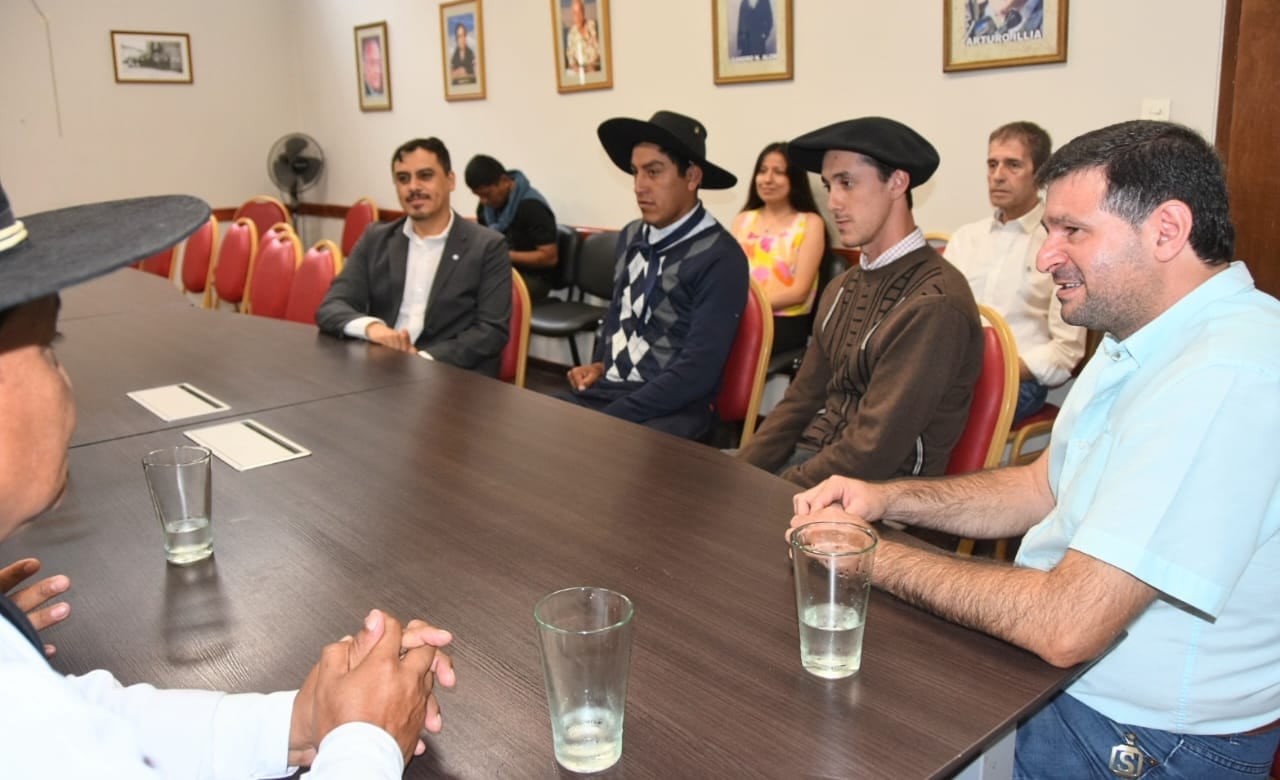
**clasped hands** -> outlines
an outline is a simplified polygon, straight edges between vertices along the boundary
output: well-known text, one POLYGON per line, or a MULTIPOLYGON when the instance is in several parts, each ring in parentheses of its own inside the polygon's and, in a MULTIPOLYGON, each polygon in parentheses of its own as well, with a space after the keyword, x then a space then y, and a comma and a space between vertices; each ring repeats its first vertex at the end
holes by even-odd
POLYGON ((396 330, 379 321, 373 321, 365 329, 366 339, 371 342, 400 351, 416 354, 417 350, 407 330, 396 330))
POLYGON ((323 738, 336 727, 349 722, 366 722, 383 729, 396 740, 406 764, 411 757, 426 752, 421 732, 439 733, 443 719, 433 687, 435 682, 452 689, 456 680, 450 657, 440 649, 452 641, 452 634, 418 619, 402 626, 396 619, 376 609, 368 614, 360 633, 326 646, 302 685, 293 704, 288 765, 309 767, 323 738))

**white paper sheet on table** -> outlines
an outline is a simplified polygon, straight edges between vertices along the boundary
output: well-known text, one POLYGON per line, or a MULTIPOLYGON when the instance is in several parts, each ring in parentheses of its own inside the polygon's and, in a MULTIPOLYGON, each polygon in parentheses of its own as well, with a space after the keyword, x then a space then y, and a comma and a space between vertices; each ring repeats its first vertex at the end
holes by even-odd
POLYGON ((184 431, 184 435, 213 452, 218 457, 238 471, 243 471, 285 461, 310 456, 310 451, 266 426, 249 419, 184 431))
POLYGON ((186 382, 128 392, 127 396, 165 421, 173 421, 231 409, 228 405, 190 384, 186 382))

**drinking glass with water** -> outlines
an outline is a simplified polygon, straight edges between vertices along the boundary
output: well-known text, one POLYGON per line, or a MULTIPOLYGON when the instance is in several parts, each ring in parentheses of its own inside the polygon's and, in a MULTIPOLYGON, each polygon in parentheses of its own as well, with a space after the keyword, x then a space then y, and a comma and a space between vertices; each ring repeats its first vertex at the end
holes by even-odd
POLYGON ((161 523, 167 560, 173 564, 184 565, 207 559, 213 552, 211 517, 211 453, 207 448, 195 446, 178 446, 150 451, 142 460, 144 472, 157 517, 161 523))
POLYGON ((540 599, 534 610, 542 658, 556 761, 564 768, 579 773, 599 772, 615 764, 622 754, 623 726, 632 635, 633 603, 624 595, 604 588, 575 587, 554 592, 540 599))
POLYGON ((854 675, 860 670, 863 638, 877 536, 871 530, 853 523, 823 521, 804 525, 794 531, 791 537, 802 667, 809 673, 828 679, 839 679, 854 675))

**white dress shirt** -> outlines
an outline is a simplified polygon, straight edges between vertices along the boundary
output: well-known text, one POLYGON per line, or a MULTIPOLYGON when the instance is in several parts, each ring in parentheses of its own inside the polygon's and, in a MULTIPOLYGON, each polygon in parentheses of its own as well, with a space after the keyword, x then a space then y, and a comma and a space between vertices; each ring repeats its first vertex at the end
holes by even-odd
POLYGON ((1036 270, 1036 256, 1047 235, 1041 223, 1045 208, 1041 200, 1030 212, 1018 219, 1001 222, 999 214, 965 225, 952 234, 944 252, 945 256, 967 279, 978 302, 994 309, 1004 316, 1015 338, 1020 358, 1037 381, 1051 387, 1065 383, 1084 352, 1086 329, 1065 323, 1061 317, 1061 307, 1051 275, 1036 270))
MULTIPOLYGON (((95 777, 129 780, 136 778, 188 778, 210 780, 281 777, 290 773, 287 758, 294 692, 263 694, 231 694, 193 690, 162 690, 143 684, 124 687, 105 670, 78 676, 64 676, 56 672, 30 642, 8 622, 0 618, 0 687, 7 703, 0 710, 0 775, 6 778, 95 777)), ((322 742, 308 778, 369 778, 400 778, 404 762, 396 742, 384 730, 367 723, 347 723, 331 731, 322 742)))
MULTIPOLYGON (((440 234, 421 237, 412 228, 412 220, 405 219, 403 231, 409 242, 407 258, 405 283, 401 305, 393 329, 408 331, 410 343, 416 342, 424 327, 428 300, 433 283, 438 270, 444 247, 453 224, 454 214, 450 211, 449 222, 440 234)), ((378 318, 367 316, 356 318, 348 322, 343 329, 347 337, 366 338, 366 330, 371 322, 382 322, 378 318)), ((429 359, 431 355, 421 350, 420 355, 429 359)))

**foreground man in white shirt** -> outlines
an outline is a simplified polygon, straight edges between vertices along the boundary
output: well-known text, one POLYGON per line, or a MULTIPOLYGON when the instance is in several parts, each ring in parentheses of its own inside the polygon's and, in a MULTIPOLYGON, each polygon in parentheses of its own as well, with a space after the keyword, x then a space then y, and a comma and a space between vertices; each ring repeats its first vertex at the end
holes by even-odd
POLYGON ((995 207, 994 215, 963 226, 952 235, 943 254, 967 278, 977 301, 1000 312, 1012 328, 1019 354, 1020 387, 1015 423, 1043 407, 1049 388, 1065 383, 1084 354, 1086 330, 1063 322, 1051 276, 1036 269, 1034 260, 1047 235, 1042 223, 1044 206, 1035 183, 1036 173, 1049 157, 1052 143, 1046 131, 1031 122, 1015 122, 1001 126, 990 134, 987 164, 987 180, 991 205, 995 207))
MULTIPOLYGON (((404 625, 375 609, 358 634, 328 645, 298 691, 267 694, 227 694, 209 691, 158 690, 146 684, 123 687, 106 671, 65 677, 50 667, 33 625, 14 602, 0 594, 0 687, 7 705, 0 708, 0 776, 7 778, 63 777, 144 778, 258 778, 283 776, 310 764, 310 778, 399 778, 409 757, 425 750, 419 734, 442 727, 432 683, 453 686, 454 676, 448 656, 437 650, 451 640, 449 633, 417 620, 404 625)), ((191 197, 149 198, 65 209, 15 221, 6 196, 0 188, 0 541, 56 503, 66 487, 68 444, 76 418, 68 379, 53 353, 60 289, 132 262, 179 241, 208 218, 208 205, 191 197)))

